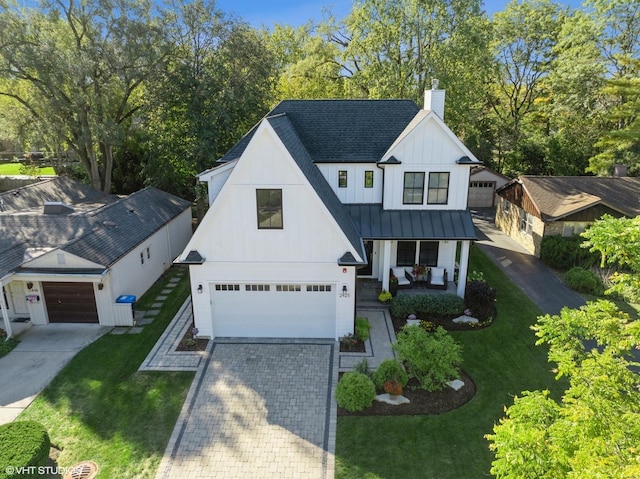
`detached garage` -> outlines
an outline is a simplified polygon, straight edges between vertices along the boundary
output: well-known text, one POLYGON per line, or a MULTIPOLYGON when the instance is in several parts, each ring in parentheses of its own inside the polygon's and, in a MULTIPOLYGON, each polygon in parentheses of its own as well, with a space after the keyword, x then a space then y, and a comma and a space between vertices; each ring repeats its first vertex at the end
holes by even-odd
POLYGON ((211 283, 209 287, 212 300, 212 328, 215 337, 274 337, 323 338, 336 336, 336 286, 331 284, 233 284, 211 283))
POLYGON ((496 189, 508 183, 510 179, 503 175, 484 166, 473 166, 470 172, 470 177, 468 193, 468 208, 491 208, 495 206, 496 202, 496 189))

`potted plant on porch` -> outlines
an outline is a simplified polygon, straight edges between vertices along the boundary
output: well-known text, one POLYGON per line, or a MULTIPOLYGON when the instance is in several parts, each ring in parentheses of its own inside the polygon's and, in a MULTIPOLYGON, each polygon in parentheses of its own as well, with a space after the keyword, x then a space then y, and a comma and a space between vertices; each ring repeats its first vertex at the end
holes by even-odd
POLYGON ((415 278, 415 280, 420 281, 426 281, 427 272, 427 268, 428 269, 426 265, 414 264, 413 269, 413 274, 415 278))
POLYGON ((394 298, 397 294, 398 288, 398 279, 395 275, 391 274, 389 281, 389 291, 394 298))

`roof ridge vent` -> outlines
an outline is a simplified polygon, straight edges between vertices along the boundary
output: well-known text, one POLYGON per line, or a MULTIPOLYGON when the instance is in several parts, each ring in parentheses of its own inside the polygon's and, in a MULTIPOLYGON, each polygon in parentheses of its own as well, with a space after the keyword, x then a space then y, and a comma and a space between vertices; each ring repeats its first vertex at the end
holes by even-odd
POLYGON ((58 201, 45 201, 43 210, 44 214, 54 215, 69 214, 74 212, 74 208, 62 202, 58 201))

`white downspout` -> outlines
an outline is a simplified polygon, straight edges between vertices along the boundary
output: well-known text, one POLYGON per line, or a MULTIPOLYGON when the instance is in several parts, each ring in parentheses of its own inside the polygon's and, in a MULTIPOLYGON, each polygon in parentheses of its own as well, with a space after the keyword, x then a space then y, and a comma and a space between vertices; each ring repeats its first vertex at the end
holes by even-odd
MULTIPOLYGON (((11 325, 9 318, 8 311, 7 307, 5 303, 4 294, 3 295, 0 299, 0 308, 2 312, 3 320, 4 324, 4 328, 7 334, 7 338, 11 338, 13 334, 12 332, 11 325)), ((4 282, 0 282, 0 293, 4 293, 4 282)))

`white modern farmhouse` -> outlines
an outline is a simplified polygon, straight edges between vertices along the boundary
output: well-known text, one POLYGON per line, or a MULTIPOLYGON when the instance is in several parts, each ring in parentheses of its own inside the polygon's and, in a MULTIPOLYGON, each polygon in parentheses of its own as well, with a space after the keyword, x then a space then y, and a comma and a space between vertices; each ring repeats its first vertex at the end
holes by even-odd
POLYGON ((457 295, 464 295, 470 241, 476 238, 467 203, 470 166, 480 163, 443 122, 445 91, 436 89, 425 92, 425 110, 408 100, 290 100, 279 103, 211 169, 199 174, 199 182, 207 182, 210 208, 178 261, 190 265, 194 318, 200 335, 212 337, 269 337, 338 338, 354 330, 356 277, 378 278, 388 290, 392 268, 419 264, 447 269, 451 281, 458 263, 457 295))

